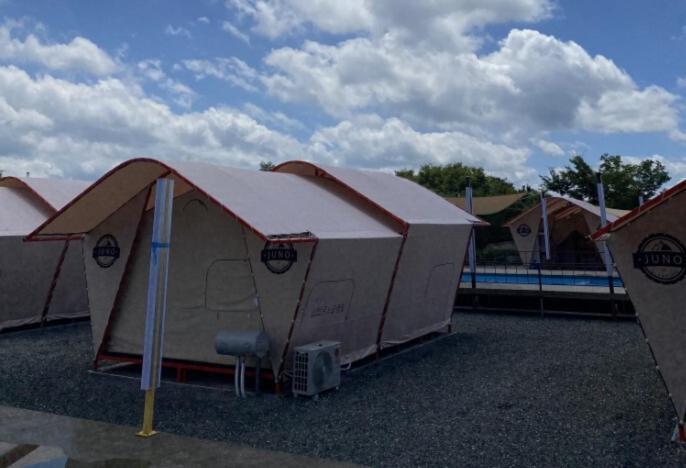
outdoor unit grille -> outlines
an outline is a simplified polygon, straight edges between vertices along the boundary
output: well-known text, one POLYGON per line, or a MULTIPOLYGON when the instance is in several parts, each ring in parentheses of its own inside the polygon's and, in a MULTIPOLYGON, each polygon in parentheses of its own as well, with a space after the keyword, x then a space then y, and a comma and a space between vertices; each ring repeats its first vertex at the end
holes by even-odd
POLYGON ((292 389, 294 395, 300 395, 315 396, 322 392, 332 388, 338 388, 340 384, 340 343, 331 341, 321 341, 298 347, 294 349, 292 389))

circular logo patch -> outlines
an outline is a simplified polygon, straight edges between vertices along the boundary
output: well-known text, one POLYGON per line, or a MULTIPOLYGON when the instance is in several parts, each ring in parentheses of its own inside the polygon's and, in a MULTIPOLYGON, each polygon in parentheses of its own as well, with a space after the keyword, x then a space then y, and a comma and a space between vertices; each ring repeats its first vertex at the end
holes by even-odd
POLYGON ((275 274, 282 274, 289 270, 297 260, 297 252, 291 243, 273 243, 267 242, 261 253, 261 261, 264 263, 268 270, 275 274))
POLYGON ((108 268, 112 266, 120 256, 120 250, 116 238, 110 234, 106 234, 99 239, 93 249, 92 255, 97 264, 102 268, 108 268))
POLYGON ((521 224, 517 227, 516 231, 520 236, 525 237, 526 237, 530 235, 532 231, 529 225, 527 224, 521 224))
POLYGON ((682 280, 686 274, 686 249, 680 241, 671 235, 659 233, 648 236, 644 239, 639 246, 637 252, 633 254, 634 267, 640 269, 650 280, 663 284, 673 284, 682 280))

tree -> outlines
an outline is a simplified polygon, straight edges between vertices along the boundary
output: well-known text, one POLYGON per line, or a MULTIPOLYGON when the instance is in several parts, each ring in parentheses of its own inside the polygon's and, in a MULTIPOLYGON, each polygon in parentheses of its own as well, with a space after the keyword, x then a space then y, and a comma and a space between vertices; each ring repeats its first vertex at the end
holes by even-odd
POLYGON ((261 161, 260 164, 260 171, 272 171, 276 166, 273 162, 269 161, 261 161))
MULTIPOLYGON (((635 164, 622 159, 621 155, 610 155, 606 153, 601 156, 599 170, 602 175, 605 188, 606 203, 608 207, 623 209, 631 209, 638 206, 638 200, 641 195, 647 199, 655 195, 658 190, 671 179, 663 163, 653 160, 645 160, 635 164)), ((544 189, 587 201, 594 204, 598 203, 595 172, 582 156, 577 155, 570 159, 570 165, 561 170, 551 169, 548 176, 541 176, 544 189)))
POLYGON ((442 196, 453 196, 458 197, 463 196, 467 185, 467 177, 471 178, 474 196, 484 196, 516 193, 514 185, 505 179, 487 175, 482 168, 471 167, 458 163, 443 165, 423 165, 417 173, 411 169, 396 170, 396 175, 416 182, 442 196))

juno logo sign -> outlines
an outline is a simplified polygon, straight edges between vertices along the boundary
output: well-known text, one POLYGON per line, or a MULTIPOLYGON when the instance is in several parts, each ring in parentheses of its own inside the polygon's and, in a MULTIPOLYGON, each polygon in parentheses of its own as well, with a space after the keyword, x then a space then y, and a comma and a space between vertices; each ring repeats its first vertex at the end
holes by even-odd
POLYGON ((650 280, 663 284, 673 284, 682 280, 686 274, 686 249, 682 243, 674 237, 667 234, 659 233, 648 236, 644 239, 638 247, 638 251, 633 254, 633 259, 634 267, 640 269, 650 280))
POLYGON ((269 271, 275 274, 282 274, 289 270, 294 263, 297 262, 297 252, 291 243, 270 243, 268 242, 263 249, 261 253, 261 260, 265 265, 269 271))

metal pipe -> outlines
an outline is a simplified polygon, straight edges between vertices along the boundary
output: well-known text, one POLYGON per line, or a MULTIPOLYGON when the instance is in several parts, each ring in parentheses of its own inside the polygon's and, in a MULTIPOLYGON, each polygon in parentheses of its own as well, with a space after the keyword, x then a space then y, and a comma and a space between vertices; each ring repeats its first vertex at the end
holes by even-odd
MULTIPOLYGON (((597 180, 597 190, 601 222, 601 228, 606 226, 608 223, 605 202, 604 186, 602 180, 601 174, 599 172, 596 174, 597 180)), ((610 279, 610 288, 612 292, 614 286, 612 279, 613 268, 611 256, 605 241, 599 241, 602 248, 603 258, 608 276, 610 279)))
POLYGON ((545 257, 548 262, 550 259, 550 254, 549 231, 547 209, 547 203, 543 191, 541 191, 540 194, 541 213, 544 231, 544 237, 545 257))
MULTIPOLYGON (((475 246, 475 228, 472 226, 469 243, 468 256, 471 278, 471 284, 473 289, 476 288, 476 269, 475 246)), ((471 184, 471 178, 467 176, 466 181, 465 206, 466 210, 469 214, 473 214, 473 192, 471 184)))

